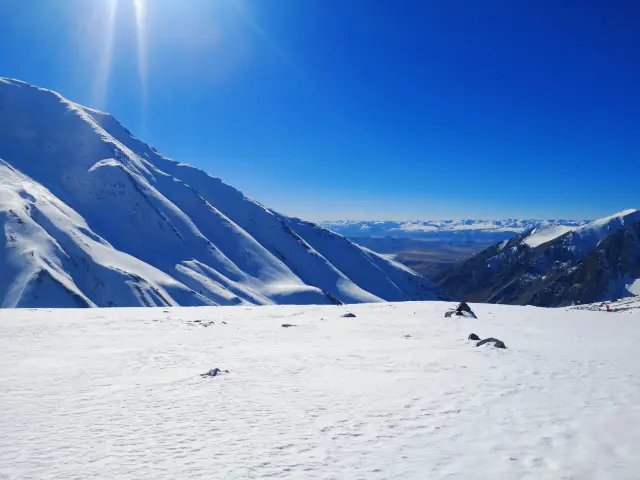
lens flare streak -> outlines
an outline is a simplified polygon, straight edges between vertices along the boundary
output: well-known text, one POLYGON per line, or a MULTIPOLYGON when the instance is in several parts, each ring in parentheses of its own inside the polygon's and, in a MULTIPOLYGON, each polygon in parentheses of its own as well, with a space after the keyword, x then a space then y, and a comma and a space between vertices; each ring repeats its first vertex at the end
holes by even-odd
POLYGON ((146 0, 133 0, 136 24, 137 57, 138 67, 138 74, 140 82, 142 102, 142 109, 144 113, 146 110, 147 83, 147 49, 146 26, 147 7, 146 0))
POLYGON ((114 48, 115 32, 115 24, 118 6, 118 0, 107 0, 107 12, 104 31, 104 44, 99 55, 96 75, 94 81, 94 93, 96 104, 101 107, 106 105, 114 48))

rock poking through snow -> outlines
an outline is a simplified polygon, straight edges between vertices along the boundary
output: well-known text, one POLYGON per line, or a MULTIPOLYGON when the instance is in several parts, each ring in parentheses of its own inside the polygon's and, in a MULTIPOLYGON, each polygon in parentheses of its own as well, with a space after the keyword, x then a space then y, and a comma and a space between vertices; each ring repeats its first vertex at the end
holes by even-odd
POLYGON ((495 338, 491 337, 487 338, 479 341, 475 346, 479 347, 487 343, 494 343, 494 347, 499 348, 505 349, 507 348, 503 342, 495 338))
POLYGON ((229 371, 227 370, 222 370, 216 367, 203 374, 200 375, 203 377, 214 377, 221 373, 229 373, 229 371))
POLYGON ((466 302, 461 302, 456 308, 445 313, 445 318, 449 318, 454 315, 459 316, 463 316, 472 318, 477 319, 477 317, 466 302))

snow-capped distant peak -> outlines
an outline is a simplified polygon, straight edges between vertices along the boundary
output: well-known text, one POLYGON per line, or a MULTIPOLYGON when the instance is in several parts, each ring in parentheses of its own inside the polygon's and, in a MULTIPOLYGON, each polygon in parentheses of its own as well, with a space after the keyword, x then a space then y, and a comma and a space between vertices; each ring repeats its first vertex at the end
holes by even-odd
POLYGON ((320 223, 324 227, 349 237, 387 237, 417 238, 444 235, 477 236, 512 237, 540 226, 557 225, 575 228, 589 222, 585 220, 565 220, 561 219, 555 220, 516 219, 494 220, 468 220, 432 220, 410 221, 326 221, 320 223))
POLYGON ((635 220, 640 220, 640 210, 634 209, 628 209, 607 217, 602 218, 581 226, 574 231, 574 241, 583 244, 583 248, 594 248, 598 243, 609 235, 625 227, 626 224, 635 220))
POLYGON ((601 218, 592 222, 582 226, 577 230, 582 231, 593 229, 602 228, 607 226, 613 222, 617 222, 618 221, 624 224, 625 220, 634 220, 640 217, 640 210, 636 209, 628 209, 609 216, 601 218))

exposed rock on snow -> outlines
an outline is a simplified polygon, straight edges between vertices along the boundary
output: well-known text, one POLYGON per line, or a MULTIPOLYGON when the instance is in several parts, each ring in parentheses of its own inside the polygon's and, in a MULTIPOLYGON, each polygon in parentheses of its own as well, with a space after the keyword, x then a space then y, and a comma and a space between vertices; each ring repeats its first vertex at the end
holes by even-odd
POLYGON ((229 373, 229 371, 227 370, 221 370, 221 369, 217 367, 213 369, 212 369, 207 372, 203 374, 200 375, 203 377, 214 377, 222 373, 229 373))
POLYGON ((491 337, 487 338, 479 341, 475 346, 479 347, 487 343, 493 343, 494 347, 504 349, 506 348, 505 344, 501 341, 495 338, 491 337))

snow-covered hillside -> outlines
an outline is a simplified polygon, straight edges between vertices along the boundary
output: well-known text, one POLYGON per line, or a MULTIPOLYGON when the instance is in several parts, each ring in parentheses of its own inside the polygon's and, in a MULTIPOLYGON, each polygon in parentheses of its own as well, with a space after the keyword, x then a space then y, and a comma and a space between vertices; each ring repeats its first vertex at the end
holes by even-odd
POLYGON ((599 311, 606 311, 607 305, 610 309, 610 313, 614 313, 625 312, 629 313, 634 312, 640 313, 640 294, 632 297, 627 297, 610 302, 604 302, 582 305, 571 307, 573 309, 599 311))
POLYGON ((640 311, 603 312, 494 305, 471 305, 479 319, 443 316, 452 304, 428 302, 342 306, 306 306, 0 311, 0 479, 107 478, 111 479, 312 478, 422 479, 427 478, 500 479, 636 479, 640 470, 640 355, 640 311), (506 342, 507 350, 466 340, 472 331, 481 337, 493 336, 506 342), (200 375, 216 367, 228 371, 211 378, 200 375), (357 317, 342 318, 349 311, 357 317))
POLYGON ((76 104, 53 92, 14 80, 0 79, 0 243, 0 307, 282 304, 325 304, 436 299, 442 296, 430 282, 405 267, 361 247, 317 225, 281 215, 248 198, 220 180, 186 164, 172 161, 137 139, 111 116, 76 104))
POLYGON ((581 220, 530 220, 508 219, 506 220, 443 220, 409 221, 332 221, 319 222, 322 226, 349 237, 368 237, 385 236, 413 238, 419 238, 427 236, 437 236, 457 234, 467 236, 476 234, 481 235, 491 234, 508 238, 531 229, 542 226, 557 225, 569 227, 576 227, 588 222, 581 220))
POLYGON ((526 232, 514 238, 492 246, 451 270, 445 272, 437 278, 438 283, 446 290, 460 297, 475 301, 546 306, 563 306, 613 300, 638 294, 640 274, 640 211, 631 209, 573 228, 562 226, 541 226, 526 232))

